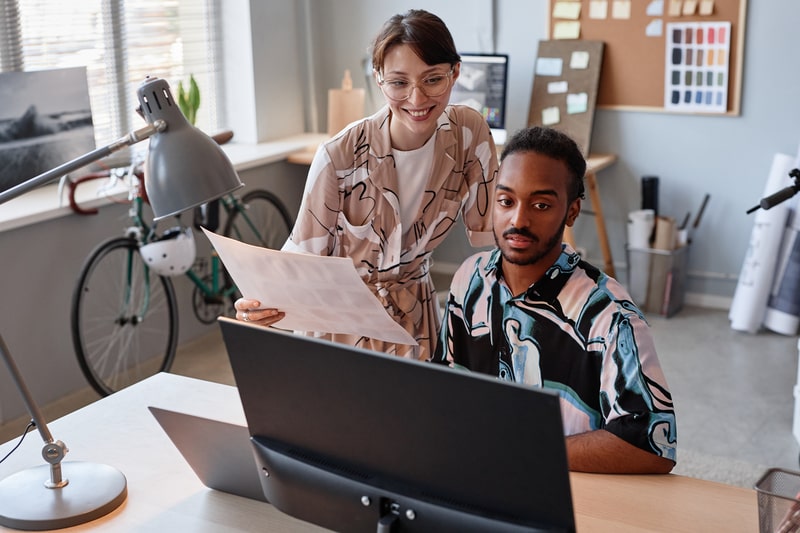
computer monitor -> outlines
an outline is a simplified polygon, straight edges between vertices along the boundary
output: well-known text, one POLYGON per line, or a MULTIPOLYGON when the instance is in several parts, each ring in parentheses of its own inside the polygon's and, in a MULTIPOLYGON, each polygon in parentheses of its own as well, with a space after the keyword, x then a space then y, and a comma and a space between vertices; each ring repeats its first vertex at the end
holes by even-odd
POLYGON ((508 66, 508 55, 503 54, 461 53, 462 61, 460 75, 456 81, 452 90, 450 100, 450 104, 463 104, 475 108, 485 117, 489 125, 496 144, 501 145, 505 143, 507 138, 506 121, 506 109, 508 66))
POLYGON ((317 339, 221 318, 220 324, 248 426, 266 498, 280 511, 336 531, 575 531, 564 435, 558 397, 553 392, 500 381, 491 377, 351 347, 317 339))

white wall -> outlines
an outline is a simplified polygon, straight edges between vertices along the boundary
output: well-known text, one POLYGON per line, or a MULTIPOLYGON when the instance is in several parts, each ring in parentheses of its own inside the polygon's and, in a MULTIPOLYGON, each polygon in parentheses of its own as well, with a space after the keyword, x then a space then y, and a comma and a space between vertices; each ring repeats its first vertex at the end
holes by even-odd
POLYGON ((298 0, 290 1, 228 0, 222 4, 222 50, 225 65, 224 82, 224 116, 235 135, 236 142, 253 143, 264 142, 304 132, 305 126, 304 96, 307 88, 304 79, 307 52, 302 30, 304 20, 303 3, 298 0))

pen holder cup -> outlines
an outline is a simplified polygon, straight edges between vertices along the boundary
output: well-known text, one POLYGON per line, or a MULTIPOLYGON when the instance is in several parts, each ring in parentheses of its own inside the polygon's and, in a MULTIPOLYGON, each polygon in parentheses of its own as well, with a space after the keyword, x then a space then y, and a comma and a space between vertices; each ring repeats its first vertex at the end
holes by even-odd
POLYGON ((778 468, 773 468, 766 471, 764 475, 757 481, 754 487, 757 492, 759 521, 759 533, 791 533, 800 532, 800 490, 800 472, 796 472, 778 468))
POLYGON ((662 250, 650 248, 639 248, 628 245, 626 249, 627 269, 627 289, 634 303, 646 314, 659 314, 666 317, 670 317, 679 311, 683 306, 686 286, 686 279, 689 245, 671 250, 662 250))

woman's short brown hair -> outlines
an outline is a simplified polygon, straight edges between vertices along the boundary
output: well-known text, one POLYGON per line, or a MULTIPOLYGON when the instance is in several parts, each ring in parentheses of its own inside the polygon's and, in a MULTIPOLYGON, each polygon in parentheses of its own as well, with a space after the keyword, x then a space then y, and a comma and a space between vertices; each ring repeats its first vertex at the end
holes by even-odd
POLYGON ((434 65, 444 63, 454 65, 460 61, 460 56, 457 51, 451 34, 444 22, 438 16, 426 11, 413 9, 401 14, 395 15, 385 22, 382 28, 374 40, 372 50, 372 62, 374 70, 381 72, 383 68, 386 54, 391 47, 400 44, 408 44, 418 56, 428 65, 434 65))

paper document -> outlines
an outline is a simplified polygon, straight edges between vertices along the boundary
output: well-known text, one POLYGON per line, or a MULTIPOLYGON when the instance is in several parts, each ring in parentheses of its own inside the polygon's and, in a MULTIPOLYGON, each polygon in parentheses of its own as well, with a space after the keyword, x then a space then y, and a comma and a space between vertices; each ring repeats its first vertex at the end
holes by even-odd
POLYGON ((416 345, 415 339, 388 314, 357 273, 351 259, 285 252, 250 245, 203 229, 244 298, 259 300, 265 307, 281 310, 286 316, 275 325, 283 329, 359 335, 394 343, 416 345))

